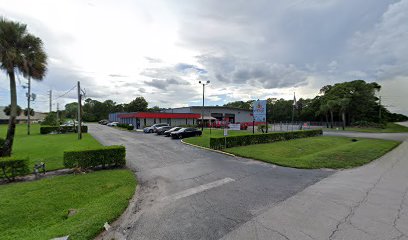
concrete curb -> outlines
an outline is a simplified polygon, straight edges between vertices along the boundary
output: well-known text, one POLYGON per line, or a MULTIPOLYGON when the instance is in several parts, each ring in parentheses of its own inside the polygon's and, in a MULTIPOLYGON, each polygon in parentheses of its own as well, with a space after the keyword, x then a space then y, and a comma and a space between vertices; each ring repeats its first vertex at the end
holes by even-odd
POLYGON ((208 148, 193 144, 185 142, 182 139, 181 141, 182 143, 188 145, 198 148, 199 148, 210 151, 215 152, 226 155, 233 157, 237 157, 236 155, 222 151, 218 150, 216 150, 208 148))

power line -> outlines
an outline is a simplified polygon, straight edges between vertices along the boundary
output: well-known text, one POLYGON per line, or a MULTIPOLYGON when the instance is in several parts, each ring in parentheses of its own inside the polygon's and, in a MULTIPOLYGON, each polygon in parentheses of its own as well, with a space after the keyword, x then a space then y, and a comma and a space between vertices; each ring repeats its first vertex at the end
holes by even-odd
POLYGON ((67 95, 69 93, 76 88, 76 86, 75 84, 72 88, 63 94, 53 99, 54 100, 56 100, 67 95))

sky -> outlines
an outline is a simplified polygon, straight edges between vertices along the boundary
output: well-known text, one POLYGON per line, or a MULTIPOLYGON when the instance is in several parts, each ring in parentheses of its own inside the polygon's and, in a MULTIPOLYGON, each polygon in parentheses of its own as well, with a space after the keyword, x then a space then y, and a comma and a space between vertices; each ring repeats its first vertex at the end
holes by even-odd
MULTIPOLYGON (((42 39, 49 58, 47 76, 40 82, 32 82, 33 92, 38 94, 33 106, 38 111, 49 111, 48 91, 52 90, 53 110, 77 99, 74 87, 79 80, 87 98, 101 100, 111 99, 118 103, 126 103, 139 96, 146 98, 150 106, 177 107, 202 104, 202 87, 198 81, 210 81, 205 90, 206 105, 219 105, 238 100, 264 99, 272 97, 292 99, 295 91, 297 98, 308 98, 316 96, 323 85, 359 79, 379 83, 382 87, 380 92, 385 106, 393 112, 408 114, 408 13, 408 0, 292 0, 224 0, 197 0, 193 1, 177 0, 87 0, 35 0, 0 0, 0 16, 27 24, 28 31, 42 39)), ((9 80, 3 71, 0 75, 0 106, 9 104, 9 80)), ((26 105, 24 86, 27 80, 18 76, 18 102, 22 107, 26 105)))

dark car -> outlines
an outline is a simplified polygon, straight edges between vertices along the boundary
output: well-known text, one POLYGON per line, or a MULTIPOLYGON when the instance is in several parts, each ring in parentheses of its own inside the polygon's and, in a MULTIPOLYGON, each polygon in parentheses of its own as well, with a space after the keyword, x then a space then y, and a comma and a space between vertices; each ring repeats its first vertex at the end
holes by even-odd
POLYGON ((164 126, 162 127, 158 127, 156 130, 157 135, 163 135, 165 131, 166 131, 172 128, 171 126, 164 126))
POLYGON ((174 127, 164 132, 163 135, 167 137, 170 137, 170 134, 173 132, 177 131, 181 129, 181 127, 174 127))
POLYGON ((184 138, 197 136, 201 136, 202 135, 202 131, 194 128, 182 128, 179 130, 171 133, 171 137, 174 139, 179 139, 184 138))

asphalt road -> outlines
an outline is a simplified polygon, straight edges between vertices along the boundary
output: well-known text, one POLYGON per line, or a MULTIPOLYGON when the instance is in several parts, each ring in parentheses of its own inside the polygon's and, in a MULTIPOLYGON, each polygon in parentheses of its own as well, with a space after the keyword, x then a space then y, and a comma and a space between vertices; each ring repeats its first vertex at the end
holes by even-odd
POLYGON ((286 168, 247 159, 229 156, 185 145, 179 141, 151 134, 123 131, 100 125, 89 125, 90 133, 104 145, 122 144, 127 147, 127 156, 128 166, 137 172, 139 187, 135 198, 126 212, 112 227, 109 231, 102 234, 98 239, 219 239, 270 208, 301 191, 307 187, 332 174, 330 170, 307 170, 286 168))

